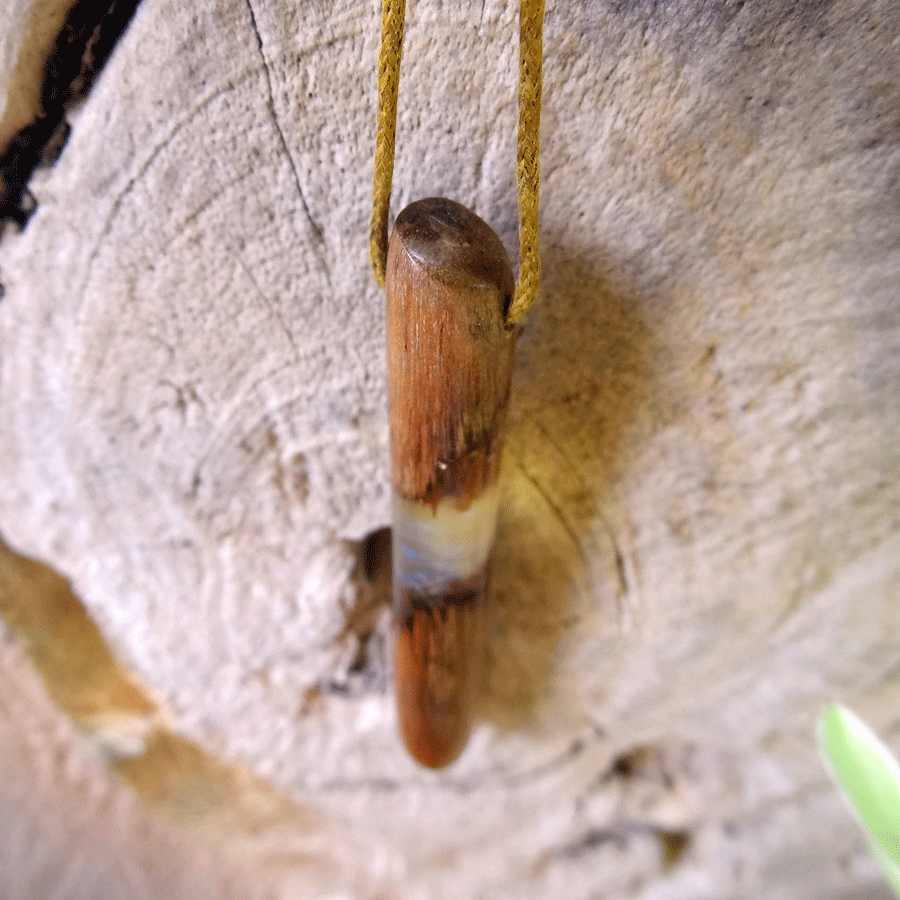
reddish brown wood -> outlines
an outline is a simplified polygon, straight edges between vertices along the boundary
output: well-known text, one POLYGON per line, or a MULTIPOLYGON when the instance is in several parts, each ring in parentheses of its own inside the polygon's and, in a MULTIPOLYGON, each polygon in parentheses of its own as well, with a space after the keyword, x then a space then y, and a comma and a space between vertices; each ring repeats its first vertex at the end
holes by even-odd
POLYGON ((514 289, 514 278, 503 243, 483 220, 458 203, 440 197, 410 203, 398 216, 390 240, 386 274, 388 377, 393 479, 395 491, 405 499, 430 501, 451 494, 459 497, 462 505, 496 477, 495 441, 503 423, 509 393, 514 345, 513 331, 505 326, 504 315, 514 289))
POLYGON ((494 487, 498 473, 502 429, 510 389, 514 336, 503 320, 515 285, 508 257, 498 237, 483 221, 461 205, 438 197, 411 204, 398 216, 389 245, 386 277, 388 370, 393 482, 395 494, 393 619, 396 690, 400 731, 411 754, 426 767, 441 767, 453 761, 463 749, 470 731, 480 678, 487 577, 496 506, 494 487))

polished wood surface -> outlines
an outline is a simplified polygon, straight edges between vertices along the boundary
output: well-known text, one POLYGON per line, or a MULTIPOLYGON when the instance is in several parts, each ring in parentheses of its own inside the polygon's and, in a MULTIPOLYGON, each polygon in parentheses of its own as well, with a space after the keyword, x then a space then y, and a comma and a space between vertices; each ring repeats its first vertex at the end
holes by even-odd
POLYGON ((395 490, 406 499, 432 501, 448 495, 458 496, 462 507, 496 477, 495 442, 501 429, 508 401, 515 333, 505 325, 504 316, 515 284, 509 260, 501 241, 485 222, 461 205, 442 198, 431 198, 411 204, 398 215, 390 241, 386 279, 388 376, 393 481, 395 490))
POLYGON ((496 516, 496 492, 489 490, 497 480, 504 419, 509 396, 515 334, 504 323, 514 284, 510 263, 501 241, 485 222, 464 207, 447 199, 431 198, 413 203, 398 216, 389 245, 386 280, 388 377, 393 485, 400 502, 395 502, 393 619, 395 679, 400 731, 411 754, 426 767, 439 768, 458 758, 471 730, 480 678, 489 559, 496 516), (476 557, 454 551, 477 545, 476 557))

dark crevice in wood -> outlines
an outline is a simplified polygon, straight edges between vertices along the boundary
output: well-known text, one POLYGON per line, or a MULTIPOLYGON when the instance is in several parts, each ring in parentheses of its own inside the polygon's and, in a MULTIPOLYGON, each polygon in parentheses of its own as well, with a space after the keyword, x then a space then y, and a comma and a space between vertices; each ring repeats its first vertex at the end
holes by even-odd
POLYGON ((692 840, 692 834, 686 830, 677 830, 659 829, 657 833, 665 867, 669 869, 673 868, 680 863, 690 847, 692 840))
POLYGON ((52 165, 59 156, 68 137, 69 129, 66 114, 71 107, 86 96, 137 8, 139 0, 114 0, 101 4, 94 0, 77 0, 70 10, 55 42, 45 66, 41 92, 41 110, 37 117, 15 135, 0 157, 0 222, 11 221, 23 228, 36 208, 36 202, 27 187, 35 170, 43 165, 52 165))
POLYGON ((673 830, 662 828, 650 822, 631 821, 633 822, 614 822, 605 827, 590 828, 576 840, 556 849, 553 854, 553 858, 559 860, 576 859, 610 845, 620 852, 627 852, 632 839, 648 835, 655 837, 659 841, 662 867, 666 870, 674 869, 682 860, 692 845, 692 834, 686 830, 673 830))
POLYGON ((360 560, 364 577, 369 584, 375 584, 390 578, 392 543, 392 532, 390 527, 382 527, 368 534, 360 543, 359 548, 360 560))
POLYGON ((388 673, 386 666, 386 653, 385 634, 378 627, 379 615, 390 605, 391 591, 391 559, 392 533, 390 527, 382 527, 371 532, 361 540, 352 544, 356 557, 356 563, 350 577, 351 584, 356 588, 352 605, 345 612, 345 626, 337 640, 342 643, 350 642, 353 652, 342 671, 317 686, 322 693, 352 699, 371 693, 382 693, 387 689, 388 673))
POLYGON ((571 859, 578 858, 605 845, 612 844, 621 852, 628 848, 628 835, 613 828, 595 828, 587 831, 576 841, 558 848, 554 855, 560 859, 571 859))

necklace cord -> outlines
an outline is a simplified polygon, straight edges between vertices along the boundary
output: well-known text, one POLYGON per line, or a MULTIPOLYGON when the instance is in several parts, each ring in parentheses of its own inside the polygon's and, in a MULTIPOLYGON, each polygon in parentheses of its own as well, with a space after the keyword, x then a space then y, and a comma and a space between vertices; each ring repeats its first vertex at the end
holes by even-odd
POLYGON ((397 106, 405 18, 406 0, 382 0, 382 29, 378 65, 378 105, 373 187, 373 202, 370 226, 370 253, 375 277, 380 287, 384 288, 388 242, 389 204, 392 184, 395 149, 397 106))
MULTIPOLYGON (((518 202, 520 265, 514 298, 507 312, 506 323, 510 326, 517 322, 531 306, 538 292, 540 279, 539 232, 540 126, 542 83, 542 38, 545 0, 520 0, 519 109, 516 178, 518 202)), ((395 154, 397 108, 406 6, 406 0, 382 0, 382 27, 378 66, 378 107, 373 186, 373 201, 370 228, 370 251, 375 278, 383 289, 387 255, 389 207, 395 154)))

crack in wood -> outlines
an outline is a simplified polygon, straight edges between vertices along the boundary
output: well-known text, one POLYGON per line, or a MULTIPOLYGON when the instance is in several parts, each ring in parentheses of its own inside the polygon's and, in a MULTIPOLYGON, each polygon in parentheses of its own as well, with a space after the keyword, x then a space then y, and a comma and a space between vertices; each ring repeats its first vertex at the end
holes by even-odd
POLYGON ((256 39, 264 70, 267 93, 267 106, 282 149, 290 165, 299 199, 308 222, 315 236, 313 244, 315 255, 327 277, 329 272, 324 253, 326 245, 323 229, 313 217, 306 198, 299 172, 290 149, 276 111, 271 70, 265 53, 263 41, 251 0, 246 0, 252 26, 256 39))
POLYGON ((581 542, 573 526, 560 507, 541 484, 538 479, 529 472, 520 458, 507 449, 506 453, 512 459, 523 476, 536 490, 552 513, 555 519, 567 534, 584 567, 585 571, 588 571, 588 562, 581 542))
MULTIPOLYGON (((617 539, 615 531, 599 504, 585 485, 583 468, 535 415, 528 419, 542 437, 559 455, 570 471, 574 485, 578 486, 577 496, 585 508, 579 518, 595 517, 605 532, 612 548, 617 586, 616 597, 616 608, 620 631, 624 631, 626 626, 626 613, 630 588, 625 561, 625 557, 617 539)), ((579 540, 578 544, 587 572, 587 559, 590 548, 585 549, 579 540)), ((520 461, 520 467, 535 487, 540 491, 536 481, 525 473, 520 461)), ((570 537, 575 530, 574 525, 570 531, 570 537)), ((547 501, 547 496, 541 490, 542 495, 547 501)))
POLYGON ((391 547, 392 535, 390 527, 381 527, 357 542, 350 542, 355 548, 357 560, 349 580, 355 587, 355 595, 352 605, 345 611, 345 627, 337 639, 339 643, 349 642, 352 653, 342 671, 318 685, 322 693, 353 699, 371 693, 386 693, 388 686, 388 673, 385 662, 387 651, 386 633, 378 626, 382 612, 389 607, 391 599, 391 576, 392 568, 391 547))
POLYGON ((299 362, 301 358, 298 346, 292 332, 289 328, 279 304, 265 293, 254 275, 243 259, 240 254, 236 254, 236 259, 240 267, 252 284, 257 294, 279 325, 292 349, 295 360, 299 362))
POLYGON ((636 837, 647 836, 656 838, 659 844, 662 865, 666 869, 674 868, 683 858, 693 841, 690 831, 661 828, 653 823, 630 821, 587 829, 577 840, 563 845, 552 851, 547 862, 576 859, 611 844, 618 850, 624 852, 628 850, 629 843, 636 837))

